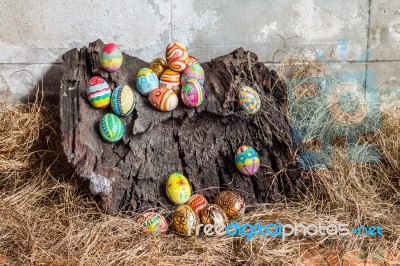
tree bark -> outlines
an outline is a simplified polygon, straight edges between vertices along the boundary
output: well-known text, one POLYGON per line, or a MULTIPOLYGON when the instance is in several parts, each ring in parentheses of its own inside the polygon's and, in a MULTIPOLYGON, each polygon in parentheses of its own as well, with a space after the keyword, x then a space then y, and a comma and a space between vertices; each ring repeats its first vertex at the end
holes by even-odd
POLYGON ((189 109, 180 102, 178 107, 171 112, 161 112, 153 108, 146 97, 141 96, 136 89, 135 82, 136 74, 140 68, 149 67, 149 64, 135 57, 124 54, 124 61, 121 69, 116 73, 110 74, 100 68, 98 57, 104 42, 98 40, 79 50, 74 49, 63 55, 63 72, 60 99, 61 130, 63 134, 63 144, 66 155, 80 177, 86 180, 90 190, 97 197, 102 208, 109 213, 114 213, 120 210, 135 210, 161 206, 171 207, 172 203, 168 201, 165 191, 165 182, 169 174, 176 171, 184 174, 192 184, 193 191, 197 191, 212 201, 220 189, 227 188, 237 189, 247 203, 278 202, 285 196, 291 195, 301 186, 300 175, 296 170, 295 144, 292 139, 287 115, 287 102, 285 88, 274 71, 270 71, 263 63, 257 62, 257 55, 240 48, 229 54, 201 64, 205 71, 205 100, 197 109, 189 109), (128 118, 121 118, 125 125, 125 133, 122 141, 115 144, 105 143, 98 134, 98 123, 102 116, 110 110, 93 109, 87 99, 85 90, 89 80, 94 75, 102 76, 113 88, 120 84, 129 84, 138 98, 135 111, 128 118), (262 165, 256 176, 242 176, 236 168, 234 160, 236 149, 243 144, 254 147, 260 155, 262 165), (239 109, 237 103, 237 92, 244 85, 253 87, 259 93, 262 100, 261 110, 254 116, 245 115, 239 109))

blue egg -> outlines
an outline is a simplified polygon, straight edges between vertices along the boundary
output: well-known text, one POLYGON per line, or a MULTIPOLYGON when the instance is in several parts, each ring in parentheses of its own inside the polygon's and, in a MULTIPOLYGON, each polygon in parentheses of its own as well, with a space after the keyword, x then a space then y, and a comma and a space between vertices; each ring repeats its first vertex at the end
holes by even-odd
POLYGON ((111 107, 114 113, 120 116, 126 116, 130 114, 134 110, 136 102, 136 100, 132 90, 128 85, 120 85, 112 92, 111 99, 111 107))
POLYGON ((151 92, 159 87, 159 80, 157 76, 151 69, 147 68, 141 68, 137 74, 136 85, 137 88, 140 93, 145 96, 148 96, 151 92))

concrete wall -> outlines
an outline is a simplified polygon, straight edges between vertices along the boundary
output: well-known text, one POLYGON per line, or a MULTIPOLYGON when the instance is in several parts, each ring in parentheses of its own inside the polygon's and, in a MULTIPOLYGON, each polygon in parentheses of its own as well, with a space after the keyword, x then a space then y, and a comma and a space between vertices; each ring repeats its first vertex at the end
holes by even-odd
MULTIPOLYGON (((50 0, 2 0, 0 11, 0 91, 8 95, 9 99, 23 99, 42 78, 48 92, 57 91, 59 86, 61 55, 71 48, 83 46, 100 37, 104 42, 117 42, 124 51, 148 61, 155 57, 163 55, 166 45, 173 40, 178 40, 187 45, 188 49, 203 62, 227 53, 241 46, 258 54, 260 60, 269 64, 281 60, 281 56, 274 56, 277 50, 282 49, 290 53, 300 53, 320 49, 329 57, 333 53, 339 59, 340 40, 345 38, 348 42, 347 63, 355 62, 367 49, 373 50, 372 58, 360 60, 363 67, 375 70, 378 76, 378 84, 384 93, 400 98, 400 77, 400 1, 376 0, 280 0, 227 1, 211 0, 147 0, 143 1, 131 0, 93 0, 89 1, 79 0, 72 1, 50 0)), ((392 101, 393 96, 384 99, 392 101)))

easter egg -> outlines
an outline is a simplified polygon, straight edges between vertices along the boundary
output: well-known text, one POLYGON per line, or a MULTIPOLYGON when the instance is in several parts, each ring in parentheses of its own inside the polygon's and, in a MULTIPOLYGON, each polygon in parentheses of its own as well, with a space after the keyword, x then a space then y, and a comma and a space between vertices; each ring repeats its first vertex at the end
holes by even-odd
POLYGON ((109 104, 110 102, 111 90, 108 84, 103 78, 95 76, 90 79, 89 84, 89 85, 86 90, 87 95, 88 99, 92 105, 93 106, 97 108, 106 108, 109 104))
POLYGON ((176 108, 178 104, 178 98, 176 94, 172 90, 165 88, 157 88, 157 89, 151 92, 149 96, 149 102, 157 109, 161 111, 170 111, 176 108))
POLYGON ((105 115, 104 115, 101 120, 99 124, 99 131, 101 136, 105 141, 110 142, 115 142, 119 141, 122 137, 124 133, 124 126, 122 122, 119 117, 113 114, 109 113, 105 115))
POLYGON ((197 107, 203 102, 204 98, 204 87, 194 78, 187 78, 186 83, 182 86, 181 93, 181 97, 184 104, 189 107, 197 107))
POLYGON ((215 204, 221 207, 223 211, 227 214, 228 217, 232 218, 236 218, 244 214, 245 208, 245 203, 242 197, 238 194, 232 191, 221 191, 217 196, 215 202, 215 204))
POLYGON ((181 72, 187 67, 189 55, 185 47, 185 46, 178 42, 173 42, 168 45, 166 51, 166 56, 167 62, 170 68, 175 71, 180 72, 181 72))
POLYGON ((248 114, 254 114, 258 112, 260 108, 261 104, 261 102, 260 98, 258 94, 253 88, 246 86, 242 88, 241 88, 239 92, 238 99, 239 97, 239 105, 242 110, 248 114))
POLYGON ((162 58, 155 58, 150 64, 150 69, 156 74, 158 78, 160 78, 163 72, 167 69, 168 69, 168 65, 166 61, 162 58))
POLYGON ((190 66, 194 64, 199 64, 199 62, 197 58, 191 55, 189 55, 188 60, 188 65, 190 66))
POLYGON ((121 66, 123 61, 123 57, 122 53, 120 49, 117 45, 113 43, 109 43, 104 46, 101 52, 100 57, 100 64, 102 68, 109 72, 114 72, 119 70, 121 66))
POLYGON ((136 85, 138 90, 141 94, 145 96, 149 95, 152 91, 159 87, 159 80, 157 76, 151 69, 147 68, 141 68, 137 74, 136 85))
POLYGON ((163 215, 152 212, 147 212, 138 216, 137 221, 142 224, 145 228, 146 231, 151 232, 162 235, 166 234, 168 229, 168 224, 164 216, 163 215))
POLYGON ((214 224, 212 225, 218 224, 222 224, 227 225, 228 220, 226 215, 224 212, 218 205, 214 204, 208 204, 199 212, 200 219, 203 224, 214 224))
POLYGON ((134 109, 136 104, 135 97, 131 88, 127 85, 121 86, 120 84, 113 92, 111 96, 111 107, 115 114, 122 116, 126 116, 130 114, 134 109))
POLYGON ((200 210, 204 208, 208 203, 207 199, 203 198, 205 197, 199 194, 193 194, 186 203, 198 214, 200 210))
POLYGON ((243 146, 239 147, 236 153, 235 160, 236 166, 238 169, 242 174, 250 176, 255 174, 258 170, 260 166, 260 159, 258 154, 255 150, 254 148, 247 146, 243 146))
POLYGON ((191 235, 195 235, 195 229, 196 227, 199 223, 199 219, 197 215, 191 208, 189 205, 184 204, 176 207, 174 210, 172 218, 172 223, 173 227, 176 232, 186 236, 191 235))
POLYGON ((181 80, 181 84, 184 85, 189 78, 194 78, 199 81, 199 82, 202 86, 204 84, 205 74, 203 68, 198 64, 194 64, 190 66, 189 66, 183 71, 181 80))
POLYGON ((165 88, 171 89, 172 90, 176 93, 178 94, 180 92, 181 88, 181 86, 180 81, 181 77, 180 73, 171 69, 168 69, 164 71, 160 78, 160 87, 165 88))
POLYGON ((168 197, 173 203, 178 204, 183 204, 187 202, 191 194, 191 187, 186 177, 183 175, 179 173, 173 173, 168 177, 166 185, 166 192, 168 197))

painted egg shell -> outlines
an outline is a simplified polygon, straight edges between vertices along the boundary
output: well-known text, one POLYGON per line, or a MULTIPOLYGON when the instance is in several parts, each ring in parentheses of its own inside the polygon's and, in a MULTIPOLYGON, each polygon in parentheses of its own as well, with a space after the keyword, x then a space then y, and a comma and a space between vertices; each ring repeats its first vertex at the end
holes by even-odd
POLYGON ((189 78, 194 78, 198 80, 201 85, 205 84, 204 83, 205 75, 203 68, 198 64, 193 64, 185 69, 182 74, 181 83, 183 86, 189 78))
POLYGON ((150 94, 150 92, 154 90, 159 87, 159 80, 157 76, 151 69, 147 68, 141 68, 137 74, 136 85, 138 90, 142 95, 146 96, 150 94))
POLYGON ((187 202, 191 194, 191 187, 186 177, 183 175, 179 173, 173 173, 168 177, 166 185, 166 192, 168 197, 173 203, 178 204, 183 204, 187 202))
POLYGON ((154 234, 159 234, 163 235, 167 233, 168 228, 168 224, 164 216, 163 215, 152 212, 147 212, 138 216, 137 221, 143 225, 144 226, 146 231, 156 233, 154 234))
POLYGON ((189 205, 184 204, 176 207, 173 214, 172 218, 172 222, 174 230, 179 233, 186 236, 191 235, 195 235, 195 229, 196 227, 199 223, 199 219, 197 215, 192 209, 189 205))
POLYGON ((92 105, 93 106, 97 108, 106 108, 110 103, 111 90, 108 84, 103 78, 95 76, 91 78, 89 82, 89 86, 87 87, 86 91, 88 98, 88 99, 92 105))
POLYGON ((100 64, 106 71, 110 72, 114 72, 119 70, 121 66, 123 61, 123 57, 122 53, 120 49, 117 45, 113 43, 109 43, 104 46, 101 52, 100 57, 100 64))
POLYGON ((243 146, 239 147, 236 153, 235 160, 236 165, 238 169, 242 174, 250 176, 255 174, 258 170, 260 166, 260 159, 258 154, 255 150, 254 148, 247 146, 243 146))
POLYGON ((232 191, 221 191, 217 196, 215 202, 218 206, 220 206, 225 213, 231 218, 236 218, 244 214, 245 208, 245 203, 242 197, 238 194, 232 191))
POLYGON ((200 211, 199 215, 202 223, 205 224, 214 224, 212 225, 218 224, 222 224, 227 225, 228 220, 226 215, 224 212, 218 205, 214 204, 208 204, 200 211))
POLYGON ((189 55, 188 60, 188 64, 189 66, 195 64, 199 64, 199 62, 197 58, 191 55, 189 55))
POLYGON ((136 101, 135 97, 131 88, 127 85, 121 86, 120 84, 113 92, 111 98, 111 106, 114 113, 118 115, 125 116, 129 115, 134 109, 135 107, 136 101))
POLYGON ((187 78, 186 83, 182 86, 181 93, 181 97, 184 104, 189 107, 197 107, 203 102, 204 98, 204 87, 194 78, 187 78))
POLYGON ((200 210, 204 208, 208 203, 207 199, 203 198, 205 197, 199 194, 193 194, 186 203, 198 214, 200 210))
POLYGON ((168 70, 168 65, 166 61, 162 58, 155 58, 150 64, 150 69, 156 74, 159 79, 161 75, 167 68, 168 70))
POLYGON ((178 98, 176 94, 172 90, 165 88, 157 88, 157 89, 151 92, 149 96, 149 102, 157 109, 161 111, 170 111, 176 108, 178 104, 178 98))
POLYGON ((167 62, 170 68, 175 71, 181 72, 187 68, 189 55, 185 47, 185 46, 178 42, 173 42, 168 45, 166 49, 166 56, 167 62))
POLYGON ((171 89, 172 90, 176 93, 178 94, 180 92, 181 88, 181 86, 180 81, 181 77, 180 73, 171 69, 166 69, 161 76, 160 81, 160 87, 165 88, 171 89))
POLYGON ((101 136, 105 141, 110 142, 115 142, 119 141, 122 137, 124 133, 124 126, 122 122, 119 117, 113 114, 109 113, 105 115, 104 115, 101 120, 99 124, 99 131, 101 136))
POLYGON ((258 112, 260 108, 261 104, 261 102, 260 98, 258 94, 253 88, 246 86, 242 88, 241 88, 239 92, 239 104, 240 108, 248 114, 254 114, 258 112))

